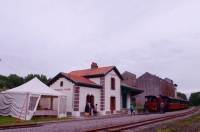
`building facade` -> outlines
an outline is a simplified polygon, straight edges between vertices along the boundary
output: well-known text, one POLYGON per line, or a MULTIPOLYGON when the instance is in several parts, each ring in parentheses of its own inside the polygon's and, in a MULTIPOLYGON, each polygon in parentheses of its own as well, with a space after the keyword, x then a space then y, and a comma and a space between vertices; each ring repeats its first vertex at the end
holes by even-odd
POLYGON ((130 104, 133 104, 134 106, 138 105, 136 104, 136 100, 140 99, 136 97, 138 96, 137 95, 142 93, 145 91, 137 87, 136 86, 136 75, 130 72, 126 71, 122 74, 122 75, 124 79, 124 81, 123 79, 121 84, 122 92, 122 108, 130 108, 130 104))
POLYGON ((163 79, 158 77, 158 76, 150 74, 151 73, 146 72, 146 73, 136 79, 136 86, 144 90, 144 92, 138 95, 136 95, 137 101, 136 99, 136 104, 140 106, 143 106, 145 101, 145 96, 148 95, 153 95, 157 96, 160 95, 172 97, 176 97, 176 90, 177 86, 175 83, 174 85, 172 80, 167 78, 163 79))
POLYGON ((52 80, 47 83, 48 86, 53 89, 67 95, 67 114, 70 115, 75 116, 79 116, 84 115, 85 106, 87 102, 98 105, 98 110, 100 114, 105 115, 105 114, 118 113, 121 111, 122 100, 121 91, 121 80, 123 80, 123 78, 118 70, 115 66, 100 67, 99 68, 97 64, 93 62, 90 69, 72 71, 68 73, 66 73, 62 72, 55 76, 52 80))

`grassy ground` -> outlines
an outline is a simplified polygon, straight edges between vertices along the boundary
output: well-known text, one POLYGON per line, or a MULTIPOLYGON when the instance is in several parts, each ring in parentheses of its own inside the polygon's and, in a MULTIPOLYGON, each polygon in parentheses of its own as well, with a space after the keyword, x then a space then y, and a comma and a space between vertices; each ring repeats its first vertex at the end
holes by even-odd
POLYGON ((33 117, 31 120, 27 121, 21 120, 20 123, 16 123, 17 118, 14 118, 10 116, 0 116, 0 126, 11 125, 24 124, 28 124, 40 122, 54 121, 61 120, 69 120, 73 118, 64 118, 50 117, 33 117))
POLYGON ((139 109, 144 109, 144 107, 142 106, 137 106, 134 108, 139 109))
POLYGON ((170 121, 167 123, 165 123, 169 125, 168 128, 160 129, 157 130, 157 132, 190 132, 188 131, 193 132, 200 132, 200 113, 197 114, 189 118, 187 118, 177 121, 170 121))

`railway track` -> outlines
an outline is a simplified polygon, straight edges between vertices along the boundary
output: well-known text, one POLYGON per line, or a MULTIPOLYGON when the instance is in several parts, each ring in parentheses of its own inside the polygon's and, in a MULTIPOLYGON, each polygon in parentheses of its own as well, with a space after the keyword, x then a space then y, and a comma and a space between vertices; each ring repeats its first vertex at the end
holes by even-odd
POLYGON ((196 108, 190 111, 174 115, 164 116, 166 117, 160 117, 158 118, 145 120, 134 122, 124 124, 111 126, 109 127, 104 127, 91 130, 83 131, 86 132, 95 132, 99 131, 114 132, 119 132, 123 130, 126 130, 137 127, 150 124, 153 123, 154 123, 167 120, 172 119, 183 116, 193 113, 199 110, 200 109, 196 107, 196 108))
POLYGON ((18 125, 6 126, 2 126, 1 125, 0 130, 13 129, 23 128, 36 127, 43 126, 39 124, 24 124, 22 125, 18 125))

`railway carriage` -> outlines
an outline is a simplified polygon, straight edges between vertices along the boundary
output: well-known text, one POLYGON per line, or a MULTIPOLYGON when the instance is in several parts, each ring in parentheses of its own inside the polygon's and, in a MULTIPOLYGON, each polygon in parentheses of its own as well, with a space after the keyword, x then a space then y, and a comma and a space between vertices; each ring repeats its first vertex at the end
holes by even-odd
POLYGON ((181 109, 184 109, 189 107, 189 102, 185 100, 180 100, 180 105, 181 109))
POLYGON ((175 98, 170 97, 166 96, 160 96, 162 95, 158 96, 149 95, 144 97, 148 100, 144 103, 147 103, 148 105, 148 110, 151 111, 156 111, 154 112, 160 111, 160 104, 163 100, 164 106, 165 104, 165 109, 168 111, 177 110, 184 109, 189 107, 189 102, 187 100, 175 98))
POLYGON ((178 110, 181 109, 180 104, 180 99, 176 98, 172 98, 167 96, 162 96, 162 99, 165 103, 166 101, 166 107, 168 111, 174 110, 178 110))

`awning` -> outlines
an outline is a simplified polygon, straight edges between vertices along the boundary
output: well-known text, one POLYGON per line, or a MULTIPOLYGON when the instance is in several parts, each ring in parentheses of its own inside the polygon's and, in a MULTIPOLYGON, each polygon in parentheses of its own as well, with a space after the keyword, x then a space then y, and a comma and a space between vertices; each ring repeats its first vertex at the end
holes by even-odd
POLYGON ((131 96, 134 96, 144 92, 144 90, 136 88, 123 84, 121 84, 121 90, 122 94, 131 93, 131 96))

